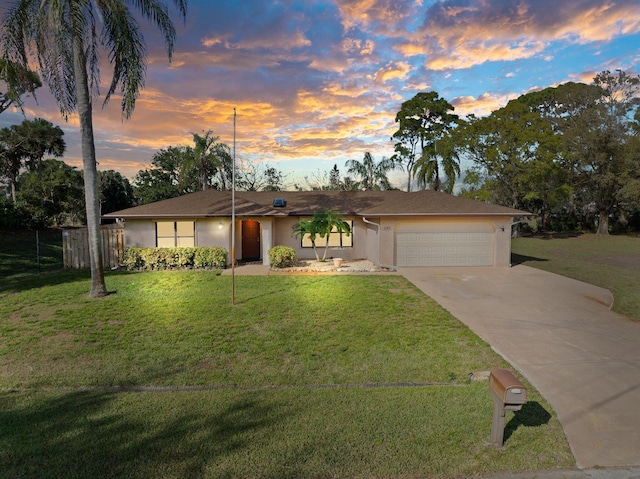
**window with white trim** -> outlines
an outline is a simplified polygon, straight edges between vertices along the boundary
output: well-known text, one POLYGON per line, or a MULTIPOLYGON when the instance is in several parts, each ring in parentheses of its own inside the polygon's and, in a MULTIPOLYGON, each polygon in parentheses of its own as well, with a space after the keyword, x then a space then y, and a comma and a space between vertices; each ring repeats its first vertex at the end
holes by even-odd
POLYGON ((156 224, 156 243, 157 247, 195 247, 195 221, 158 221, 156 224))
MULTIPOLYGON (((343 248, 348 247, 353 247, 353 220, 344 220, 349 225, 350 231, 349 235, 347 236, 346 232, 339 231, 334 227, 328 238, 322 238, 316 235, 315 243, 317 247, 325 247, 328 239, 328 247, 339 247, 343 248)), ((309 234, 303 236, 301 244, 302 248, 313 248, 309 234)))

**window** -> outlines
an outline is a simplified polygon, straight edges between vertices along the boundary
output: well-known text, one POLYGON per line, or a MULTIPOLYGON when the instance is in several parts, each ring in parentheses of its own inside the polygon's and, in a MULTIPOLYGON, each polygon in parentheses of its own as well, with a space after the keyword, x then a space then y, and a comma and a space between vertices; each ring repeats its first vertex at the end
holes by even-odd
POLYGON ((156 224, 156 242, 158 247, 174 247, 178 246, 183 247, 195 247, 195 221, 158 221, 156 224))
MULTIPOLYGON (((344 221, 350 226, 350 233, 348 237, 345 232, 338 232, 334 227, 328 238, 328 243, 329 247, 353 247, 353 221, 349 220, 344 221)), ((309 235, 305 235, 302 239, 302 248, 312 248, 311 241, 309 235)), ((327 243, 327 238, 321 238, 317 235, 315 242, 317 247, 325 247, 327 243)))

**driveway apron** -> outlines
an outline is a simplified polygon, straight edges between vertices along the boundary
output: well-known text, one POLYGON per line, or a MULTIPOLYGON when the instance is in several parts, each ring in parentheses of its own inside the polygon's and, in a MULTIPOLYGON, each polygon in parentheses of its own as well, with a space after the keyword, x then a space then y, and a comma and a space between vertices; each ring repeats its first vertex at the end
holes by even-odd
POLYGON ((579 468, 640 465, 640 323, 610 311, 614 298, 607 290, 551 273, 520 265, 512 268, 400 268, 399 272, 445 308, 487 342, 538 389, 553 406, 564 429, 579 468))

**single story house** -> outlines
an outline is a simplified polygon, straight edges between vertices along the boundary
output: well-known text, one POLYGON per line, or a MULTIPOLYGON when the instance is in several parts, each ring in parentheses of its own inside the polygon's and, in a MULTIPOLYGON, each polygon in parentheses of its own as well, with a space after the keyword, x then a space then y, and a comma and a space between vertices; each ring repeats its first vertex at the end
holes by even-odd
MULTIPOLYGON (((235 192, 235 202, 230 191, 206 190, 103 215, 107 219, 115 219, 124 225, 125 247, 198 246, 218 246, 234 252, 237 260, 269 262, 268 250, 277 244, 293 247, 300 259, 315 259, 310 240, 292 237, 292 230, 300 219, 308 219, 324 207, 339 212, 351 226, 352 234, 334 233, 330 235, 328 257, 340 257, 346 260, 368 259, 383 267, 428 266, 510 266, 510 245, 512 225, 515 218, 532 216, 527 212, 433 191, 285 191, 235 192), (232 209, 235 210, 235 249, 231 249, 232 235, 232 209)), ((316 246, 324 246, 323 240, 317 239, 316 246)))

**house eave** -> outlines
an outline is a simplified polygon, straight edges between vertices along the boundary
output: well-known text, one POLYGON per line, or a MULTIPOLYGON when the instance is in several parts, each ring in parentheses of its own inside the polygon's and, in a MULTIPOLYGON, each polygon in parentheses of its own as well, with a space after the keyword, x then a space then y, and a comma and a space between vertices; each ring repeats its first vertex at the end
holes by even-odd
POLYGON ((528 217, 535 216, 535 214, 522 212, 523 213, 507 212, 489 212, 483 213, 483 212, 451 213, 442 212, 442 213, 427 212, 419 213, 384 213, 367 212, 355 214, 358 216, 385 217, 412 217, 421 216, 419 217, 428 216, 451 217, 466 217, 473 216, 484 217, 488 216, 499 217, 528 217))

